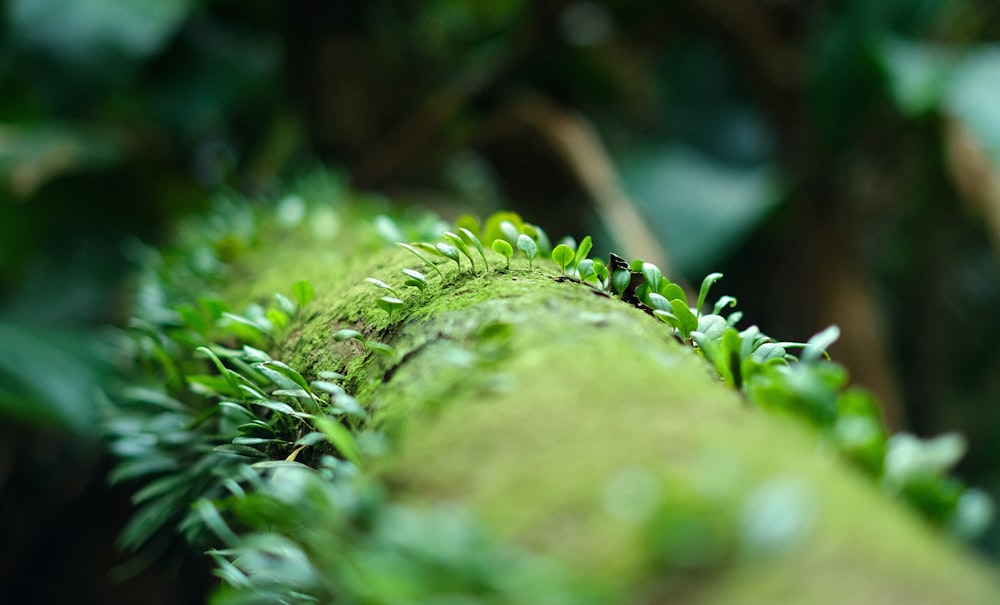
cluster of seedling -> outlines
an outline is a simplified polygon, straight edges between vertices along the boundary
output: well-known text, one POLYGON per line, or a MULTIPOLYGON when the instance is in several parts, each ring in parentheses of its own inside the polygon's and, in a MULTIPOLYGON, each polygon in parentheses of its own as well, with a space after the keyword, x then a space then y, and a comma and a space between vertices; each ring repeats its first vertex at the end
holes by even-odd
MULTIPOLYGON (((492 242, 490 248, 505 260, 502 270, 509 271, 515 248, 523 254, 531 271, 535 259, 550 249, 546 233, 536 226, 525 223, 517 214, 506 212, 494 215, 481 229, 477 220, 465 216, 453 230, 443 230, 439 242, 395 242, 399 247, 409 252, 438 275, 442 281, 447 279, 439 264, 453 262, 457 271, 462 272, 463 259, 467 259, 470 274, 486 274, 491 268, 480 234, 492 242)), ((399 290, 382 280, 374 277, 367 277, 366 281, 381 291, 374 304, 387 313, 391 324, 395 312, 405 307, 404 298, 399 290)), ((404 286, 413 288, 422 293, 426 291, 428 284, 426 274, 412 268, 402 268, 401 273, 405 276, 404 286)), ((382 215, 379 219, 383 231, 391 233, 403 233, 389 218, 382 215)))

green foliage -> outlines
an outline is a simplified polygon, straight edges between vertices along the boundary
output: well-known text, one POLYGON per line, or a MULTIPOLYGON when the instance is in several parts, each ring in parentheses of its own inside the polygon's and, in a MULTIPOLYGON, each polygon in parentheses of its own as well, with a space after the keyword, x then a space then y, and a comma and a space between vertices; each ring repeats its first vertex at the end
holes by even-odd
POLYGON ((507 262, 504 268, 509 270, 510 266, 510 260, 513 255, 513 247, 506 240, 500 239, 495 239, 492 244, 492 249, 498 254, 499 254, 505 258, 507 262))
POLYGON ((560 244, 553 249, 552 255, 552 259, 560 268, 563 272, 565 274, 570 266, 573 262, 575 256, 573 250, 568 245, 560 244))
POLYGON ((417 288, 419 291, 424 292, 427 287, 427 282, 425 276, 418 271, 408 268, 403 268, 401 271, 409 278, 405 281, 405 285, 417 288))
POLYGON ((452 244, 456 248, 466 257, 469 259, 473 274, 475 271, 475 263, 470 250, 463 239, 459 236, 449 231, 442 232, 442 237, 452 244))
POLYGON ((444 275, 436 265, 425 255, 418 250, 412 245, 399 242, 398 245, 404 249, 410 252, 426 264, 432 268, 444 279, 444 275))

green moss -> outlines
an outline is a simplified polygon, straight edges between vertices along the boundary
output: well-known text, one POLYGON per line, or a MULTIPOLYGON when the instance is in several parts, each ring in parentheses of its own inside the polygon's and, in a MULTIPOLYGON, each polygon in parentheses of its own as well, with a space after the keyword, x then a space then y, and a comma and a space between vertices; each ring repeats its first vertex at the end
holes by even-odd
MULTIPOLYGON (((922 594, 950 594, 951 574, 977 564, 959 556, 939 565, 941 543, 921 522, 823 449, 814 434, 799 423, 754 411, 714 376, 706 363, 669 336, 666 326, 634 308, 571 283, 558 282, 548 271, 453 275, 447 285, 434 282, 426 295, 414 294, 397 325, 379 324, 403 363, 382 368, 368 364, 358 397, 375 410, 375 424, 392 436, 397 449, 377 469, 402 500, 434 506, 443 501, 463 502, 503 537, 562 560, 584 575, 630 591, 682 592, 693 572, 713 574, 710 588, 699 588, 713 602, 756 602, 773 596, 786 602, 860 602, 879 594, 890 601, 922 594), (741 535, 741 517, 754 493, 771 482, 787 482, 804 495, 804 528, 782 550, 756 562, 753 539, 741 535), (658 503, 640 519, 622 519, 608 503, 610 489, 625 471, 650 475, 658 503), (509 324, 501 356, 484 356, 477 333, 491 322, 509 324), (717 541, 701 552, 682 540, 679 547, 655 538, 656 527, 688 529, 701 544, 710 535, 717 541), (845 588, 833 568, 853 578, 845 588)), ((974 603, 996 585, 967 569, 977 580, 956 589, 974 603)), ((384 263, 377 268, 392 274, 395 265, 384 263)))

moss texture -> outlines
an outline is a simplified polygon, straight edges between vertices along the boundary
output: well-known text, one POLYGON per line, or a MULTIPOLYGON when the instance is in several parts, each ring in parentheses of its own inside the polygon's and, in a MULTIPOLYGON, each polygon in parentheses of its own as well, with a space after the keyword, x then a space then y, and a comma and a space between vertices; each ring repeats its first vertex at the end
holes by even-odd
MULTIPOLYGON (((374 412, 374 422, 391 436, 394 449, 374 469, 403 501, 431 507, 447 502, 467 506, 499 536, 560 560, 581 576, 614 592, 619 603, 990 603, 1000 591, 995 572, 929 527, 832 454, 812 432, 795 422, 752 409, 713 376, 708 364, 670 337, 664 324, 632 307, 562 279, 549 264, 515 261, 508 272, 497 255, 488 273, 445 268, 446 281, 401 250, 378 252, 355 271, 304 247, 280 262, 305 270, 302 275, 272 266, 273 278, 310 278, 318 295, 283 346, 282 357, 308 375, 323 370, 347 371, 350 390, 374 412), (406 265, 426 271, 428 291, 399 287, 407 306, 390 317, 373 303, 379 293, 362 279, 370 275, 394 285, 403 282, 399 270, 406 265), (332 333, 348 326, 397 349, 393 358, 366 353, 356 341, 333 343, 332 333)), ((267 278, 256 281, 253 291, 274 291, 267 278)))

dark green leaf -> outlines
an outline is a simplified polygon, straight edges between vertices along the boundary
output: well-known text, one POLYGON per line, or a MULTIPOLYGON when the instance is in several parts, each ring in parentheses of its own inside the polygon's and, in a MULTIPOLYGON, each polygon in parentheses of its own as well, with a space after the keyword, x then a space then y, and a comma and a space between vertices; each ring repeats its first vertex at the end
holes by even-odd
POLYGON ((213 448, 213 451, 223 454, 249 458, 262 458, 266 457, 264 453, 259 450, 248 446, 233 444, 224 444, 213 448))
POLYGON ((227 525, 212 502, 206 499, 201 499, 194 503, 195 509, 207 527, 218 537, 227 544, 232 545, 239 543, 240 539, 227 525))

